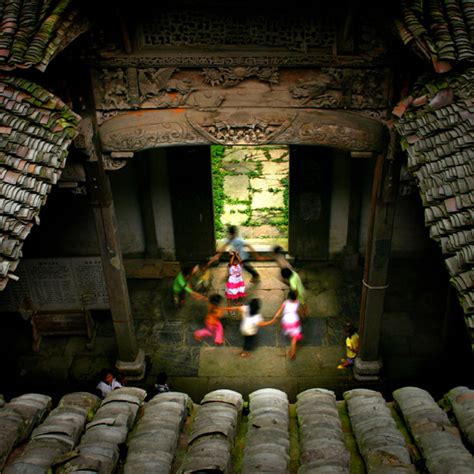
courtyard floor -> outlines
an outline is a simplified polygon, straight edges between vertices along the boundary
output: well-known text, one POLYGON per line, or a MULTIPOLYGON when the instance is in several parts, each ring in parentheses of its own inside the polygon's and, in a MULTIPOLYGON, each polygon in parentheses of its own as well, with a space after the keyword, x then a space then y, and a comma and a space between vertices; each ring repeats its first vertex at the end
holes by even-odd
MULTIPOLYGON (((198 343, 193 336, 194 331, 202 326, 206 310, 205 302, 189 299, 181 310, 173 309, 171 293, 172 279, 152 280, 128 280, 137 345, 145 351, 147 363, 145 380, 130 383, 144 388, 152 387, 158 373, 165 370, 173 390, 187 392, 197 403, 205 393, 218 388, 235 389, 245 396, 258 388, 272 387, 284 390, 292 402, 297 393, 311 387, 321 387, 334 390, 340 398, 344 391, 356 387, 371 387, 386 393, 400 385, 415 384, 436 393, 460 384, 469 386, 471 376, 456 362, 466 360, 462 342, 464 320, 452 318, 449 328, 443 327, 443 319, 436 315, 445 304, 445 291, 442 286, 442 275, 430 268, 431 260, 392 263, 390 275, 390 287, 385 298, 385 311, 382 323, 381 352, 384 364, 382 381, 372 384, 355 381, 351 369, 337 370, 339 358, 344 356, 344 342, 343 323, 349 321, 358 324, 362 269, 347 270, 341 262, 307 263, 296 267, 307 289, 310 314, 302 321, 304 337, 294 362, 286 358, 289 343, 281 334, 279 324, 260 329, 258 347, 249 359, 239 357, 242 343, 238 320, 230 317, 223 320, 225 331, 225 345, 216 347, 211 340, 198 343)), ((0 391, 7 397, 29 391, 61 395, 74 390, 94 390, 100 368, 114 366, 117 356, 114 328, 107 312, 98 312, 93 315, 98 327, 94 343, 91 348, 84 337, 43 337, 39 352, 33 352, 30 322, 17 315, 1 315, 0 350, 3 376, 0 391)), ((279 277, 279 269, 274 262, 254 262, 261 275, 261 282, 250 284, 250 275, 245 275, 249 297, 261 297, 263 318, 270 319, 286 296, 289 287, 279 277)), ((214 290, 224 295, 227 267, 223 262, 212 270, 214 290)))

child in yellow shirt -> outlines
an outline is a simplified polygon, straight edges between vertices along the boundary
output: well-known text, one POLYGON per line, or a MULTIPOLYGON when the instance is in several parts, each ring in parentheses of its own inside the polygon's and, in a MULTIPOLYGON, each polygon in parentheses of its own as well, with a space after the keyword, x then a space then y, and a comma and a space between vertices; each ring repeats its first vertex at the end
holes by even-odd
POLYGON ((355 327, 350 323, 345 323, 345 329, 347 334, 346 341, 346 358, 341 359, 341 364, 336 368, 341 369, 346 368, 353 365, 359 350, 359 336, 355 327))

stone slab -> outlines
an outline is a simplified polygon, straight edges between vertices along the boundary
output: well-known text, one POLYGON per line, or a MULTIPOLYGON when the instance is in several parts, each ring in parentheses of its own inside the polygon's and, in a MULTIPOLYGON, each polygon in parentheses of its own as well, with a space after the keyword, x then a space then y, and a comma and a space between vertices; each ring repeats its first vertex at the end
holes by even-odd
POLYGON ((239 377, 241 382, 243 373, 247 377, 256 376, 254 377, 277 376, 286 375, 286 368, 285 353, 281 348, 269 347, 258 347, 251 358, 245 359, 240 357, 240 349, 224 347, 202 347, 200 353, 199 371, 198 375, 202 377, 239 377))
POLYGON ((231 199, 235 199, 240 201, 244 201, 249 199, 248 186, 249 188, 249 180, 248 176, 244 175, 231 175, 224 178, 224 193, 227 197, 231 199))
POLYGON ((339 363, 339 359, 344 356, 344 346, 331 346, 327 347, 301 347, 298 351, 294 361, 287 360, 287 371, 294 376, 313 376, 317 374, 327 376, 332 375, 337 376, 339 370, 336 368, 339 363))

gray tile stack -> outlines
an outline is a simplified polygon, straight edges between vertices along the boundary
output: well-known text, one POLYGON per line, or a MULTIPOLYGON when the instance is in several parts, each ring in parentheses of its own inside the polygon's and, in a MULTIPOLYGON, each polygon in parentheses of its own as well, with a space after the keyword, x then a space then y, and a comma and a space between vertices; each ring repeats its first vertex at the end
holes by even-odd
POLYGON ((44 0, 32 1, 13 0, 6 2, 1 2, 0 9, 1 24, 0 47, 0 69, 9 70, 17 68, 25 69, 30 67, 34 67, 41 71, 45 70, 52 58, 73 41, 76 37, 89 28, 89 22, 78 14, 78 9, 73 7, 73 0, 44 0))
POLYGON ((368 473, 416 473, 415 467, 411 462, 409 450, 405 438, 398 429, 384 398, 379 392, 366 389, 355 389, 343 393, 347 404, 351 425, 361 454, 364 459, 366 467, 368 473))
POLYGON ((474 390, 471 390, 467 387, 456 387, 448 392, 445 397, 449 402, 459 427, 468 446, 470 447, 471 451, 474 451, 474 390))
POLYGON ((119 458, 119 446, 125 443, 129 431, 133 426, 139 409, 146 395, 144 390, 131 387, 125 387, 113 391, 103 400, 92 422, 87 424, 86 431, 77 448, 77 452, 73 451, 69 459, 65 458, 63 462, 57 465, 55 472, 60 473, 70 473, 80 471, 90 471, 105 474, 115 472, 119 458))
POLYGON ((444 256, 451 283, 456 288, 474 343, 474 69, 468 69, 463 72, 427 82, 412 94, 408 100, 406 113, 397 112, 400 117, 395 127, 401 136, 402 145, 408 154, 408 168, 417 179, 425 213, 425 222, 430 230, 430 236, 439 243, 444 256))
POLYGON ((289 405, 286 393, 276 389, 267 388, 252 392, 249 396, 249 406, 248 427, 242 467, 242 473, 270 472, 275 473, 288 473, 289 457, 289 405))
POLYGON ((297 415, 302 437, 300 445, 301 449, 300 457, 301 461, 300 474, 319 473, 349 474, 349 466, 350 454, 346 447, 344 435, 336 404, 336 397, 334 392, 319 388, 307 390, 297 395, 297 415))
POLYGON ((76 446, 83 432, 88 416, 94 413, 101 400, 95 395, 84 392, 76 392, 64 396, 60 401, 58 407, 51 411, 43 423, 32 432, 30 440, 18 458, 4 470, 4 474, 45 473, 50 469, 55 459, 76 446))
POLYGON ((0 469, 1 471, 13 447, 27 439, 30 435, 32 430, 44 417, 51 408, 51 397, 39 394, 32 393, 20 396, 11 400, 0 409, 0 469))
POLYGON ((68 147, 75 136, 79 118, 59 99, 41 87, 29 81, 0 74, 0 290, 4 289, 9 279, 15 277, 14 272, 20 260, 23 243, 35 223, 39 223, 39 214, 41 207, 45 203, 52 186, 57 182, 66 161, 68 147))
POLYGON ((124 470, 125 474, 134 474, 138 472, 144 474, 169 473, 176 453, 178 438, 192 403, 191 399, 185 393, 170 392, 157 395, 145 405, 144 412, 128 442, 128 454, 124 470))
POLYGON ((231 472, 232 463, 231 456, 237 429, 237 423, 241 413, 243 402, 241 394, 231 390, 222 389, 208 393, 203 399, 193 424, 188 443, 188 450, 180 472, 184 473, 203 472, 231 472))
POLYGON ((474 145, 474 71, 474 1, 445 0, 444 2, 404 2, 395 23, 401 40, 423 59, 429 62, 437 73, 446 73, 431 80, 424 77, 419 85, 395 107, 393 114, 402 119, 395 124, 402 138, 402 144, 408 153, 408 165, 419 181, 419 187, 425 209, 425 220, 430 229, 430 236, 440 243, 452 283, 456 289, 465 314, 474 347, 474 230, 474 175, 473 171, 474 145), (446 74, 455 68, 462 72, 446 74))
POLYGON ((474 472, 474 461, 473 457, 462 443, 459 431, 450 421, 445 413, 436 403, 430 394, 424 390, 414 387, 405 387, 394 391, 393 396, 414 439, 424 459, 428 471, 432 474, 444 474, 450 472, 458 474, 466 474, 474 472))
POLYGON ((469 0, 445 0, 441 2, 401 2, 401 16, 396 21, 396 26, 403 42, 411 47, 419 56, 433 64, 438 72, 444 72, 450 63, 455 61, 470 62, 474 61, 474 3, 469 0))
POLYGON ((0 76, 0 274, 0 290, 4 289, 10 278, 16 279, 14 272, 20 259, 22 246, 33 225, 39 222, 39 210, 45 202, 52 185, 56 183, 64 166, 68 148, 75 134, 79 117, 55 96, 33 82, 10 75, 9 71, 34 67, 43 72, 52 58, 68 45, 80 34, 89 29, 90 23, 79 15, 71 0, 46 0, 30 1, 12 0, 0 3, 0 71, 4 71, 0 76))

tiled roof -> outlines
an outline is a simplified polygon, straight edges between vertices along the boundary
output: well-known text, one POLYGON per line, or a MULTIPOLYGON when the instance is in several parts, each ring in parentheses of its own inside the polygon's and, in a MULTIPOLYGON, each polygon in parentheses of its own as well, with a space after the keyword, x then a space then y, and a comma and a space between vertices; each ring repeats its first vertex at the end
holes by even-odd
POLYGON ((431 63, 437 73, 448 73, 436 78, 422 77, 409 95, 394 108, 393 113, 398 119, 395 126, 402 138, 402 144, 408 155, 408 168, 416 177, 425 210, 425 222, 430 230, 430 236, 440 244, 452 284, 456 289, 474 345, 474 171, 474 70, 471 66, 474 59, 474 1, 445 0, 441 2, 423 2, 418 0, 411 2, 402 2, 399 18, 395 19, 395 24, 402 41, 421 57, 431 63))
POLYGON ((433 64, 436 72, 446 72, 450 70, 455 62, 467 63, 474 61, 474 2, 467 0, 451 0, 424 2, 420 0, 406 2, 400 2, 401 8, 399 17, 395 19, 395 24, 402 41, 423 59, 433 64))
POLYGON ((51 412, 51 397, 37 394, 28 394, 15 398, 0 408, 0 468, 4 474, 47 471, 54 465, 54 472, 90 472, 113 473, 118 468, 125 473, 211 472, 332 473, 366 472, 371 473, 391 472, 474 473, 474 460, 470 452, 474 447, 474 391, 464 387, 455 387, 438 404, 426 390, 414 387, 404 387, 393 392, 394 401, 387 402, 379 392, 367 389, 353 389, 344 393, 344 400, 337 400, 333 392, 318 387, 299 393, 295 404, 290 404, 285 393, 271 388, 257 390, 249 395, 248 403, 236 391, 221 389, 208 393, 198 406, 185 393, 171 392, 157 395, 145 403, 146 393, 143 389, 127 387, 111 392, 102 402, 94 395, 82 392, 65 395, 51 412))
POLYGON ((34 223, 39 223, 38 217, 41 206, 45 203, 52 185, 56 183, 65 164, 68 148, 76 133, 79 117, 74 113, 59 99, 35 83, 8 75, 0 74, 0 253, 0 290, 4 289, 16 268, 21 255, 22 246, 34 223))
POLYGON ((408 97, 395 107, 393 113, 399 117, 395 126, 401 137, 401 142, 408 155, 408 168, 416 177, 425 212, 425 224, 430 228, 430 236, 439 243, 444 257, 452 285, 456 288, 458 296, 466 317, 466 323, 474 335, 474 121, 474 69, 470 68, 463 72, 424 82, 408 97))
POLYGON ((0 70, 4 71, 0 77, 0 290, 4 290, 9 278, 15 278, 13 273, 21 256, 21 248, 34 223, 39 223, 38 215, 40 208, 45 202, 52 185, 56 183, 64 166, 68 147, 75 134, 79 118, 60 99, 33 82, 9 75, 8 71, 33 67, 41 71, 45 70, 51 60, 80 34, 88 29, 89 22, 78 14, 78 8, 73 8, 74 0, 37 0, 31 1, 12 0, 0 3, 0 70))
POLYGON ((89 28, 89 23, 79 14, 78 9, 73 8, 74 0, 37 0, 33 1, 12 0, 0 3, 0 69, 7 70, 34 67, 41 71, 45 70, 49 63, 56 55, 73 41, 76 37, 89 28))

